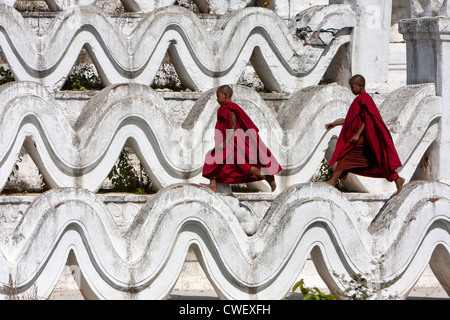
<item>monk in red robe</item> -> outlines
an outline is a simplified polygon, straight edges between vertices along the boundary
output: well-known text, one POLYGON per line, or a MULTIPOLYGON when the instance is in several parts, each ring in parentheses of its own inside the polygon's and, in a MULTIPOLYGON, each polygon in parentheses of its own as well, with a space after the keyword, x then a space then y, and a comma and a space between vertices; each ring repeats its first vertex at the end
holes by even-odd
POLYGON ((233 92, 231 86, 225 85, 218 88, 216 93, 218 102, 220 106, 217 112, 217 121, 215 127, 215 148, 208 152, 206 156, 202 175, 210 181, 209 185, 203 184, 215 192, 217 191, 216 183, 235 184, 266 180, 270 185, 272 192, 276 189, 275 174, 279 173, 282 169, 278 162, 258 135, 259 130, 250 118, 241 107, 231 101, 233 92))
POLYGON ((340 119, 325 125, 325 129, 329 130, 338 125, 343 125, 335 149, 329 164, 331 167, 337 162, 336 168, 331 178, 326 182, 334 187, 338 179, 345 180, 349 172, 359 175, 378 178, 384 178, 391 182, 394 181, 396 185, 397 191, 396 195, 399 194, 406 179, 399 176, 396 169, 402 166, 389 131, 382 118, 372 98, 365 90, 365 80, 363 76, 359 75, 355 75, 350 80, 351 90, 356 97, 352 103, 349 109, 345 119, 340 119))

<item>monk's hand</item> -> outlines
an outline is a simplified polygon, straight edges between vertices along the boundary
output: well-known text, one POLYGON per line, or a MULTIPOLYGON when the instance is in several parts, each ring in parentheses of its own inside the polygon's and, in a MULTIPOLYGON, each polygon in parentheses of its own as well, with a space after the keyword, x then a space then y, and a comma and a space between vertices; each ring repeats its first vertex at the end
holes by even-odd
POLYGON ((336 126, 334 123, 329 123, 325 125, 326 130, 328 130, 328 131, 336 126))
POLYGON ((353 144, 357 144, 358 141, 360 137, 360 136, 356 134, 352 137, 351 142, 353 144))

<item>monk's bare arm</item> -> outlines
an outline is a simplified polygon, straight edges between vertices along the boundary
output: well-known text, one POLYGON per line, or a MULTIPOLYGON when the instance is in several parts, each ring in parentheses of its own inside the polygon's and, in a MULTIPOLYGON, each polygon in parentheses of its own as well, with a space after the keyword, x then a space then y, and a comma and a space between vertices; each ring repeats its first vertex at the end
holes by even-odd
POLYGON ((338 119, 331 123, 326 124, 325 127, 326 130, 329 130, 339 125, 343 125, 343 124, 345 120, 346 119, 338 119))
POLYGON ((356 134, 352 137, 352 143, 357 143, 361 135, 365 128, 365 122, 362 122, 361 126, 358 130, 356 134))
POLYGON ((226 139, 222 146, 223 149, 225 149, 227 144, 229 143, 234 136, 234 132, 236 129, 236 116, 235 112, 231 111, 230 116, 231 130, 227 130, 227 134, 226 139))

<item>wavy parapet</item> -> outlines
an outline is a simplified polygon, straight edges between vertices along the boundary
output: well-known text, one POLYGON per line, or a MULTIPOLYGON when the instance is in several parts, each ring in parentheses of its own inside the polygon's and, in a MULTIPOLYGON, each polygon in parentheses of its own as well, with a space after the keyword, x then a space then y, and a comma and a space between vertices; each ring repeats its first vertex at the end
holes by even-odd
POLYGON ((290 290, 310 254, 319 273, 333 293, 340 297, 350 279, 356 275, 365 275, 373 299, 385 299, 391 296, 403 300, 429 263, 444 288, 448 288, 448 265, 450 242, 449 186, 441 183, 414 182, 406 186, 403 194, 389 200, 368 228, 345 196, 334 188, 318 183, 295 185, 281 193, 273 202, 251 237, 245 234, 237 218, 222 197, 200 186, 187 184, 173 185, 162 190, 148 201, 139 211, 130 227, 124 233, 118 230, 111 213, 98 196, 86 190, 77 188, 53 189, 39 196, 31 203, 13 232, 2 235, 0 265, 1 294, 7 298, 6 288, 10 277, 14 279, 20 295, 35 287, 39 297, 45 298, 50 295, 66 262, 78 267, 77 282, 86 298, 111 299, 164 299, 170 293, 178 278, 188 249, 193 248, 206 274, 220 297, 228 299, 280 299, 290 290))
MULTIPOLYGON (((192 0, 198 13, 205 13, 222 15, 228 12, 242 9, 249 6, 264 6, 264 3, 252 0, 192 0)), ((143 13, 150 12, 167 6, 178 5, 182 1, 172 0, 121 0, 124 11, 143 13)), ((283 18, 290 18, 310 4, 304 0, 293 1, 287 0, 277 0, 275 4, 268 6, 283 18)), ((50 10, 55 12, 65 10, 69 8, 78 6, 95 5, 96 0, 44 0, 50 10)), ((0 4, 4 4, 13 7, 17 4, 17 0, 0 0, 0 4)))
MULTIPOLYGON (((194 0, 194 3, 198 9, 200 13, 206 13, 223 14, 229 11, 233 11, 242 9, 254 3, 250 0, 194 0)), ((155 0, 151 1, 141 0, 121 0, 122 4, 127 11, 136 12, 149 12, 157 9, 175 4, 177 2, 174 0, 155 0)))
MULTIPOLYGON (((73 126, 51 93, 42 85, 31 82, 19 82, 0 86, 0 92, 3 98, 0 104, 0 143, 1 157, 0 184, 4 187, 23 145, 33 159, 49 187, 81 187, 93 191, 98 190, 112 168, 125 144, 131 146, 155 186, 159 189, 174 183, 202 181, 201 172, 206 152, 213 147, 215 115, 217 107, 214 89, 205 92, 197 101, 181 124, 171 121, 162 95, 149 87, 137 84, 123 85, 107 87, 89 100, 73 126)), ((324 124, 335 119, 344 117, 353 97, 348 89, 335 85, 309 87, 296 93, 281 106, 276 117, 260 95, 250 88, 234 85, 235 101, 243 106, 260 130, 260 135, 277 158, 284 169, 281 175, 277 176, 280 191, 296 183, 304 183, 310 181, 325 155, 330 154, 339 129, 328 132, 324 129, 324 124)), ((435 96, 433 85, 415 85, 402 88, 392 93, 380 108, 392 132, 403 166, 400 172, 409 182, 418 164, 430 145, 437 139, 440 122, 440 98, 435 96), (398 101, 402 102, 402 107, 397 106, 398 101)), ((382 179, 371 179, 355 178, 350 182, 360 191, 367 191, 382 179)), ((388 193, 392 186, 382 181, 380 190, 388 193)))
MULTIPOLYGON (((207 13, 209 12, 222 14, 227 11, 232 11, 244 8, 252 3, 252 0, 194 0, 195 5, 196 5, 201 13, 207 13)), ((175 0, 120 0, 125 10, 129 12, 148 12, 168 6, 174 5, 178 2, 175 0)), ((97 0, 44 0, 50 10, 55 11, 62 11, 72 7, 94 5, 97 0)), ((0 4, 4 4, 13 7, 16 5, 17 0, 1 0, 0 4)))
POLYGON ((269 91, 292 92, 309 85, 318 84, 339 48, 350 41, 350 32, 357 21, 352 10, 344 6, 335 7, 323 17, 319 15, 323 10, 317 11, 318 16, 333 22, 335 30, 340 30, 320 46, 306 43, 296 36, 296 29, 303 28, 301 22, 290 27, 272 10, 261 8, 246 8, 228 13, 219 19, 215 27, 209 32, 199 17, 192 12, 180 6, 170 6, 156 10, 137 18, 137 24, 130 34, 124 33, 112 19, 95 6, 81 6, 71 7, 59 13, 42 35, 36 35, 19 12, 9 6, 0 5, 0 47, 16 79, 20 81, 33 81, 41 83, 52 91, 58 91, 63 85, 84 46, 93 60, 104 85, 131 83, 151 85, 167 51, 183 85, 193 90, 205 91, 221 84, 236 84, 250 62, 269 91))

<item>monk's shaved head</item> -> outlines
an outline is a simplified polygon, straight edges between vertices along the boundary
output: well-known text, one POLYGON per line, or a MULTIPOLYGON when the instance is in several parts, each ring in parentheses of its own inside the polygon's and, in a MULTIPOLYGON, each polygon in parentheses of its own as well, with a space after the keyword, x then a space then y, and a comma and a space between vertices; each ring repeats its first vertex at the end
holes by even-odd
POLYGON ((355 75, 350 79, 349 83, 354 83, 363 87, 365 87, 365 79, 362 75, 358 74, 356 75, 355 75))
POLYGON ((226 94, 227 96, 231 98, 233 94, 233 92, 232 88, 228 85, 224 85, 220 86, 217 90, 217 92, 221 92, 226 94))
POLYGON ((354 95, 358 95, 364 92, 366 92, 365 89, 365 80, 363 76, 359 74, 352 76, 349 82, 350 87, 352 92, 354 95))

